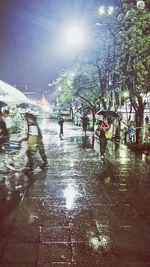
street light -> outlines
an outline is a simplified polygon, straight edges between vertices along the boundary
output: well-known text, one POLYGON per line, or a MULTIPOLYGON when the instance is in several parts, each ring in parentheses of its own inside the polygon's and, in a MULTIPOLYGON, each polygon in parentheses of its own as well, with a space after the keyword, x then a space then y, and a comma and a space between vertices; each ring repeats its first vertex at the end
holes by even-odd
POLYGON ((83 32, 81 28, 78 26, 74 25, 70 27, 69 27, 66 34, 66 41, 68 45, 74 46, 78 46, 83 40, 83 32))
POLYGON ((98 11, 99 15, 106 15, 104 14, 111 15, 114 11, 114 7, 112 6, 106 7, 102 6, 100 7, 99 7, 98 11))
POLYGON ((109 16, 110 15, 114 12, 114 7, 110 6, 110 8, 109 6, 107 12, 109 16))
POLYGON ((99 15, 101 15, 105 14, 105 10, 104 6, 102 6, 98 9, 99 15))

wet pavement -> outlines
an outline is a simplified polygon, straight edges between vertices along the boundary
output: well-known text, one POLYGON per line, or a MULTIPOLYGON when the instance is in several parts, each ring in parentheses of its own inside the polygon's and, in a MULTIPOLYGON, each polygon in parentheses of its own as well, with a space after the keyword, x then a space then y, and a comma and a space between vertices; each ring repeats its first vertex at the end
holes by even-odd
POLYGON ((46 120, 41 123, 43 131, 43 138, 45 145, 49 166, 47 171, 43 172, 39 169, 38 164, 33 174, 29 176, 24 175, 23 172, 9 172, 4 169, 0 171, 0 267, 92 267, 96 266, 103 267, 146 267, 150 265, 150 164, 144 155, 136 155, 128 150, 126 146, 109 141, 106 158, 102 161, 99 154, 99 143, 93 138, 92 133, 88 132, 87 137, 82 136, 82 129, 70 123, 65 122, 64 127, 64 140, 59 140, 58 127, 57 123, 46 120))

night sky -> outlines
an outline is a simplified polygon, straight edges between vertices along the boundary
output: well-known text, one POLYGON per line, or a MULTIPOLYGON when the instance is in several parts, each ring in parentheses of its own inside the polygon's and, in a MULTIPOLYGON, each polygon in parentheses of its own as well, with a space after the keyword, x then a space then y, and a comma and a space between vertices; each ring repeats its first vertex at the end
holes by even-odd
POLYGON ((57 76, 61 68, 64 68, 72 64, 75 54, 64 49, 63 41, 65 29, 65 26, 72 21, 82 23, 80 24, 88 25, 91 13, 102 3, 100 0, 0 0, 0 79, 13 85, 15 84, 18 89, 24 90, 24 85, 28 85, 28 90, 35 91, 35 90, 40 91, 48 89, 48 83, 51 83, 57 76))

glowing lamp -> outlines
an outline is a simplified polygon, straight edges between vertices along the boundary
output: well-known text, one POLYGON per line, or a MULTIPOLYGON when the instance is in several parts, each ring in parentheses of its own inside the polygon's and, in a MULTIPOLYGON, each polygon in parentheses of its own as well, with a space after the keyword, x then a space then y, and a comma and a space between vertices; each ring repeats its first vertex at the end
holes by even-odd
POLYGON ((67 32, 67 43, 70 45, 79 45, 81 42, 83 38, 82 32, 80 28, 78 26, 74 26, 70 28, 69 28, 67 32))
POLYGON ((140 0, 138 1, 137 2, 137 9, 142 10, 145 8, 145 2, 141 0, 140 0))

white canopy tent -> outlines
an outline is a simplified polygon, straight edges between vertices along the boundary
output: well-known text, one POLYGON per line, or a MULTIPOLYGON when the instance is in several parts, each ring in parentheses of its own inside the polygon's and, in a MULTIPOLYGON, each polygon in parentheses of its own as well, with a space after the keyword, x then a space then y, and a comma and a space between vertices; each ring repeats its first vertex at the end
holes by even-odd
POLYGON ((0 80, 0 101, 2 101, 9 105, 17 105, 23 103, 27 103, 28 101, 27 97, 20 91, 14 87, 0 80))

